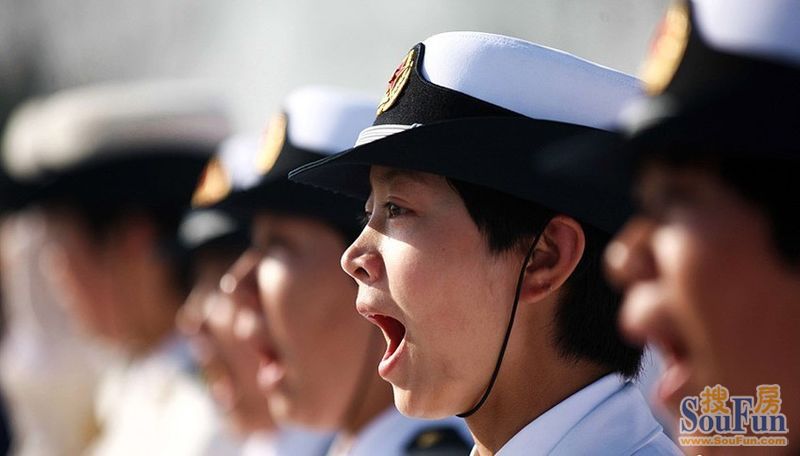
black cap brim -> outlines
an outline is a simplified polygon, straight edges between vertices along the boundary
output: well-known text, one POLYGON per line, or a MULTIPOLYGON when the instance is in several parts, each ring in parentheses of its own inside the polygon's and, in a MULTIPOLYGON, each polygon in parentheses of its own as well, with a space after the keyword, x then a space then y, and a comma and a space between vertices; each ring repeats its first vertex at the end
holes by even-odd
POLYGON ((251 220, 256 214, 269 213, 317 219, 330 224, 348 240, 354 239, 360 230, 359 215, 363 213, 363 203, 355 198, 339 195, 289 181, 285 176, 275 176, 261 181, 258 185, 244 190, 234 191, 221 201, 210 207, 227 212, 240 220, 251 220))
POLYGON ((29 190, 25 192, 24 201, 18 201, 18 208, 38 203, 65 202, 87 206, 114 206, 133 205, 147 207, 165 207, 188 208, 192 192, 207 160, 207 154, 176 152, 133 154, 85 163, 75 167, 43 174, 26 184, 29 190))
POLYGON ((691 155, 699 156, 712 155, 763 157, 769 155, 782 156, 787 154, 799 158, 796 136, 800 126, 800 116, 794 114, 800 101, 800 69, 778 61, 745 53, 739 54, 716 48, 707 42, 699 26, 694 4, 687 2, 688 23, 685 50, 663 91, 638 103, 627 110, 622 127, 628 138, 627 148, 635 152, 633 158, 655 154, 668 156, 691 155))
POLYGON ((570 149, 570 140, 590 145, 593 141, 605 143, 598 150, 608 150, 608 143, 616 141, 616 134, 583 126, 518 117, 458 119, 418 126, 303 166, 289 173, 290 180, 364 199, 370 194, 369 174, 371 166, 377 165, 430 173, 487 187, 537 203, 554 211, 568 215, 608 232, 613 232, 623 224, 631 209, 627 187, 616 185, 594 185, 592 180, 584 178, 602 172, 603 156, 598 155, 592 160, 570 149))

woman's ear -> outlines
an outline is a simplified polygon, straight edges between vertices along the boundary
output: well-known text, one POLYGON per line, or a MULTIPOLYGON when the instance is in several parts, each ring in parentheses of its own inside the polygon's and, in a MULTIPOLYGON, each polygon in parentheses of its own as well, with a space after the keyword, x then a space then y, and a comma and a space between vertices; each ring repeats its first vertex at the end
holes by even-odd
POLYGON ((580 223, 570 217, 562 215, 554 216, 545 228, 526 267, 520 298, 520 302, 535 302, 543 299, 558 290, 572 274, 583 255, 585 247, 585 235, 580 223))

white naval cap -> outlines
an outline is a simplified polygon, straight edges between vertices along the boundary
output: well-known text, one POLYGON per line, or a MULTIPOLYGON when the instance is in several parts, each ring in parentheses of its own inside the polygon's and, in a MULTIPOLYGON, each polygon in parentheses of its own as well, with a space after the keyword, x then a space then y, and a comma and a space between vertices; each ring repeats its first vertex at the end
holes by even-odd
POLYGON ((203 247, 223 238, 236 234, 242 229, 242 224, 231 215, 221 210, 213 209, 200 209, 190 211, 185 215, 178 228, 178 241, 183 248, 189 251, 203 247))
POLYGON ((205 154, 229 134, 229 126, 223 107, 222 100, 202 84, 194 81, 153 81, 113 83, 76 88, 26 102, 10 118, 3 143, 3 163, 9 174, 18 179, 34 179, 43 174, 61 172, 97 159, 104 159, 133 152, 139 153, 151 147, 153 152, 166 149, 205 154))
POLYGON ((512 37, 480 32, 459 31, 434 35, 412 49, 395 72, 380 106, 374 126, 362 132, 356 145, 361 145, 416 126, 438 121, 470 116, 484 115, 493 116, 499 113, 483 109, 472 110, 471 104, 451 100, 446 92, 451 91, 529 118, 609 130, 615 125, 620 111, 628 102, 642 95, 641 83, 634 77, 565 52, 512 37), (410 96, 408 100, 401 100, 405 86, 416 84, 435 86, 434 91, 418 96, 410 96), (405 102, 415 105, 414 110, 392 108, 405 102), (419 60, 418 75, 412 70, 419 60))
MULTIPOLYGON (((568 139, 587 134, 595 138, 611 136, 620 111, 630 101, 644 95, 637 78, 560 51, 511 37, 479 32, 449 32, 430 37, 412 48, 392 75, 386 93, 379 104, 374 124, 361 133, 354 147, 345 152, 298 168, 289 175, 292 180, 364 199, 370 194, 369 171, 372 164, 431 173, 486 187, 537 203, 612 232, 628 214, 627 192, 607 191, 602 196, 579 186, 568 187, 566 179, 553 181, 551 170, 555 163, 567 160, 569 155, 553 147, 568 139)), ((571 163, 570 173, 583 175, 591 164, 571 163)))
POLYGON ((260 141, 258 135, 243 134, 239 134, 230 137, 222 142, 216 154, 229 177, 231 184, 232 190, 244 189, 255 185, 260 178, 260 174, 255 165, 259 149, 260 141))
POLYGON ((477 32, 450 32, 435 35, 423 41, 425 48, 425 57, 422 62, 422 75, 430 82, 474 97, 535 119, 558 121, 598 128, 607 128, 613 125, 622 106, 633 97, 640 95, 641 89, 637 79, 629 75, 589 61, 566 52, 507 36, 477 32))
POLYGON ((797 157, 796 134, 800 117, 793 114, 800 100, 800 0, 680 0, 673 3, 663 21, 644 66, 643 77, 652 96, 631 105, 622 113, 621 124, 633 141, 629 149, 647 153, 658 151, 674 156, 681 153, 693 156, 713 150, 724 151, 729 155, 775 155, 797 157))
POLYGON ((289 94, 283 104, 284 114, 288 117, 287 136, 294 147, 325 155, 340 152, 352 146, 360 131, 371 123, 374 118, 375 97, 359 91, 325 86, 308 86, 296 90, 289 94))
POLYGON ((255 151, 251 151, 252 141, 233 143, 230 148, 224 148, 209 162, 192 199, 195 207, 215 207, 230 211, 242 218, 248 218, 258 212, 272 212, 313 217, 328 223, 340 231, 350 240, 360 229, 357 216, 363 212, 363 205, 354 199, 295 184, 287 179, 290 169, 323 158, 350 147, 362 129, 368 126, 374 117, 375 97, 353 90, 322 86, 307 86, 294 91, 287 96, 281 111, 270 119, 255 151))
POLYGON ((695 23, 701 36, 713 48, 731 53, 776 60, 796 66, 800 65, 800 1, 796 0, 691 0, 694 9, 695 23))
MULTIPOLYGON (((370 124, 374 116, 375 97, 359 91, 329 86, 312 85, 295 89, 284 100, 281 111, 273 116, 268 122, 261 137, 235 136, 226 140, 206 167, 193 197, 193 206, 201 207, 214 205, 234 194, 237 205, 242 200, 253 200, 256 192, 247 192, 277 180, 285 180, 289 170, 300 165, 346 149, 352 145, 361 130, 370 124)), ((257 206, 260 201, 251 201, 257 206)))

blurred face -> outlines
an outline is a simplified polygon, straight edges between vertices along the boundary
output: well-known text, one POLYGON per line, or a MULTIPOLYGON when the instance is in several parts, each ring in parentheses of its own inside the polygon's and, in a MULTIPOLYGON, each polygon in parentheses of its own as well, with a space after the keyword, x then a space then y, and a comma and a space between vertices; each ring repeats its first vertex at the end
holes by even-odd
POLYGON ((57 287, 64 295, 64 301, 72 314, 76 316, 83 326, 92 333, 112 340, 124 337, 124 325, 110 304, 116 300, 113 283, 113 278, 106 275, 104 247, 93 242, 84 225, 78 217, 68 213, 48 214, 47 223, 48 238, 47 255, 47 265, 57 287))
POLYGON ((48 243, 46 264, 57 288, 64 294, 64 300, 69 309, 89 332, 117 345, 129 348, 136 348, 147 345, 171 324, 175 309, 165 307, 163 301, 142 299, 139 293, 148 289, 148 281, 161 270, 152 264, 150 254, 153 246, 144 244, 141 237, 131 235, 129 231, 119 230, 102 240, 93 239, 84 221, 74 213, 64 210, 48 212, 47 219, 48 243))
POLYGON ((204 372, 212 394, 236 431, 245 435, 258 431, 272 431, 274 426, 268 412, 268 403, 257 384, 258 353, 246 341, 255 325, 255 319, 262 318, 251 309, 234 306, 229 297, 218 290, 219 280, 237 257, 220 253, 201 255, 196 262, 196 276, 192 290, 180 314, 180 327, 190 338, 197 359, 204 372))
POLYGON ((798 343, 796 327, 800 317, 800 271, 790 269, 780 258, 773 245, 767 220, 757 209, 711 174, 695 169, 673 169, 652 165, 643 174, 639 191, 644 212, 631 220, 609 247, 606 257, 611 278, 625 290, 625 299, 621 315, 621 328, 633 341, 654 343, 664 352, 667 365, 656 394, 672 414, 679 414, 678 404, 685 395, 696 395, 707 385, 720 384, 729 388, 731 395, 754 395, 757 384, 786 383, 791 363, 786 363, 798 343))
POLYGON ((375 330, 357 314, 354 308, 355 286, 350 278, 340 270, 338 261, 344 248, 341 236, 323 223, 303 218, 272 215, 258 215, 254 220, 252 228, 253 247, 241 257, 222 281, 223 289, 232 293, 237 305, 259 311, 263 317, 254 322, 249 339, 259 354, 258 382, 269 400, 270 410, 276 420, 319 428, 335 429, 342 426, 362 378, 368 354, 374 352, 375 330))
POLYGON ((342 267, 359 283, 357 308, 362 315, 382 329, 388 346, 379 367, 379 374, 393 385, 396 407, 406 415, 431 418, 453 415, 469 409, 482 394, 495 363, 507 321, 522 255, 493 255, 485 238, 472 220, 461 198, 443 177, 373 166, 370 177, 372 192, 366 206, 368 223, 357 240, 349 247, 342 258, 342 267))

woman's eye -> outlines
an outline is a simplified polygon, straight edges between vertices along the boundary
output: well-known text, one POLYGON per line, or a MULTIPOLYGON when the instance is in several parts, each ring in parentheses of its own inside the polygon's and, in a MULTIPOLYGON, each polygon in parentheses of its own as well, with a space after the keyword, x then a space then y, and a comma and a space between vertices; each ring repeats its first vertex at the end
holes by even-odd
POLYGON ((408 210, 395 204, 390 202, 385 204, 386 213, 388 218, 393 218, 402 215, 404 215, 408 210))

